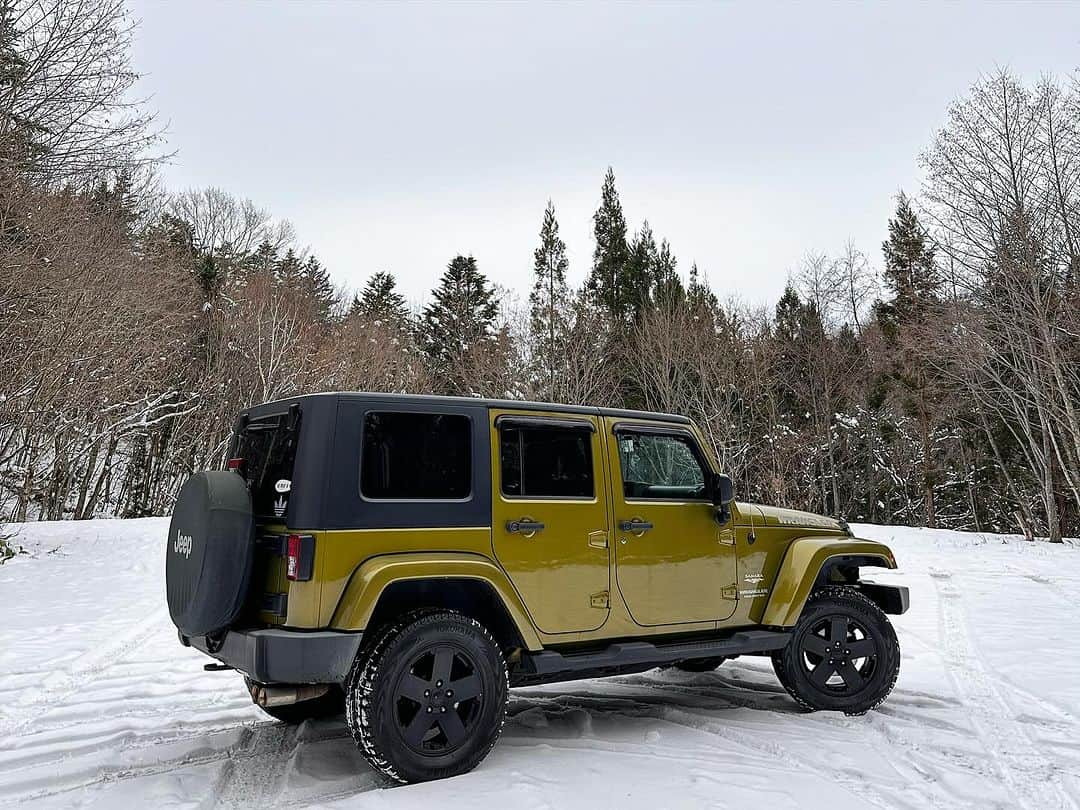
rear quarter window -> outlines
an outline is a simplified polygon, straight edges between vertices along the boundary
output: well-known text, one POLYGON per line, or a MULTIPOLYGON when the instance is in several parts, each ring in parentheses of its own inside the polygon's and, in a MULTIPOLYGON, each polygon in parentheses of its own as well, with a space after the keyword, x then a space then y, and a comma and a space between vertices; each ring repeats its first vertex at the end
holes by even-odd
POLYGON ((462 414, 376 411, 369 411, 364 415, 361 448, 360 492, 363 498, 373 500, 462 500, 470 497, 472 472, 471 445, 471 420, 462 414))

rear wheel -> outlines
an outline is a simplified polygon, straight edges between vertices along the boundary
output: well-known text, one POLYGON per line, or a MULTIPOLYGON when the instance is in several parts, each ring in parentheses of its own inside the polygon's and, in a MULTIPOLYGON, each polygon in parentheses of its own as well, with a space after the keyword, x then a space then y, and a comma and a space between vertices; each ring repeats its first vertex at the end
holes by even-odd
POLYGON ((348 725, 363 755, 374 768, 400 782, 417 782, 457 775, 472 770, 487 756, 502 730, 508 696, 508 674, 504 657, 488 630, 471 618, 449 611, 413 615, 384 631, 355 665, 347 686, 346 704, 348 725))
POLYGON ((774 668, 782 685, 803 707, 812 710, 836 710, 852 715, 862 714, 881 704, 892 690, 898 676, 900 660, 899 645, 892 625, 880 608, 860 593, 849 588, 829 587, 815 592, 810 598, 788 645, 773 655, 774 668))

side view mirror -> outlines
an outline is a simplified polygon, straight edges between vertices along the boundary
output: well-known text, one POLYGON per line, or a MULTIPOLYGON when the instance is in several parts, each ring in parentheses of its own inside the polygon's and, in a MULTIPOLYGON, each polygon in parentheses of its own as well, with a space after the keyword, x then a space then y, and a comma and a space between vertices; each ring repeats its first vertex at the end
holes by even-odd
POLYGON ((730 504, 734 499, 733 484, 729 476, 725 474, 713 474, 710 481, 711 498, 715 508, 715 519, 722 525, 726 524, 731 518, 730 504))
POLYGON ((734 499, 733 484, 731 478, 725 474, 713 474, 711 484, 711 493, 713 504, 718 507, 726 509, 734 499))

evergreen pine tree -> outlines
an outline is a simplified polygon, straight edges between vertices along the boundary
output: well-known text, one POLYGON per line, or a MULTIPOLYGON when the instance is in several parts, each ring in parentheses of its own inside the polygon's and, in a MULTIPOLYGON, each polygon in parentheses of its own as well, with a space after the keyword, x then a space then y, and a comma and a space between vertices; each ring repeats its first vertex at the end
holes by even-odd
POLYGON ((404 326, 409 318, 409 311, 405 298, 396 290, 396 280, 390 272, 378 271, 369 279, 360 294, 354 298, 350 313, 382 324, 404 326))
POLYGON ((554 402, 558 397, 557 381, 564 365, 566 341, 570 326, 571 314, 570 296, 566 280, 567 262, 565 243, 561 240, 553 203, 549 201, 544 216, 540 233, 540 246, 534 251, 534 284, 529 298, 530 308, 530 338, 535 360, 535 369, 541 399, 554 402))
POLYGON ((633 238, 629 247, 628 256, 622 276, 622 284, 629 312, 637 316, 650 307, 652 302, 653 283, 656 277, 656 269, 658 265, 658 251, 652 231, 646 219, 641 228, 633 238))
POLYGON ((302 263, 292 248, 288 248, 284 256, 274 263, 273 271, 276 282, 284 287, 298 288, 301 284, 303 275, 302 263))
POLYGON ((695 261, 691 267, 689 275, 689 283, 686 291, 687 303, 699 318, 703 314, 715 315, 719 309, 719 301, 709 286, 708 281, 701 276, 695 261))
POLYGON ((311 299, 317 319, 325 323, 331 319, 337 300, 337 295, 328 273, 313 254, 304 263, 300 272, 300 278, 303 290, 311 299))
POLYGON ((603 182, 601 204, 594 216, 594 232, 596 244, 594 249, 592 270, 587 282, 587 289, 593 301, 606 312, 612 323, 621 324, 625 322, 629 313, 628 300, 623 278, 629 254, 626 222, 616 188, 613 170, 609 166, 603 182))
POLYGON ((784 344, 794 344, 798 334, 802 302, 793 285, 789 282, 786 286, 784 292, 775 307, 775 325, 777 338, 784 344))
POLYGON ((0 0, 0 98, 9 103, 4 104, 4 115, 3 136, 0 140, 0 158, 6 166, 25 167, 43 151, 34 138, 40 135, 33 122, 22 115, 11 103, 9 98, 25 79, 30 67, 23 53, 26 44, 20 42, 20 33, 16 25, 17 19, 26 13, 9 0, 0 0))
POLYGON ((939 298, 941 283, 935 261, 935 248, 930 242, 913 209, 907 196, 900 192, 895 217, 888 223, 889 237, 882 246, 885 265, 883 273, 886 285, 893 296, 892 306, 898 318, 903 319, 921 311, 926 304, 939 298))
POLYGON ((274 246, 268 241, 262 241, 246 263, 253 271, 269 274, 273 273, 278 261, 277 252, 274 246))
POLYGON ((671 305, 677 305, 683 303, 686 299, 686 291, 677 273, 677 261, 671 251, 668 241, 663 239, 656 257, 656 262, 654 267, 653 298, 655 303, 665 303, 671 305))
POLYGON ((892 299, 875 304, 875 312, 888 349, 887 378, 878 383, 903 414, 915 420, 920 448, 921 485, 925 524, 936 527, 935 489, 941 478, 941 460, 937 459, 936 435, 942 415, 942 404, 946 390, 932 365, 926 362, 928 328, 932 323, 933 308, 940 303, 941 279, 937 270, 934 248, 905 195, 901 193, 898 198, 896 216, 888 222, 889 238, 883 243, 884 281, 892 299))
POLYGON ((494 292, 485 276, 479 271, 474 258, 459 255, 452 260, 433 293, 434 300, 424 310, 419 327, 418 343, 427 358, 438 389, 448 394, 470 394, 479 381, 471 379, 469 373, 472 359, 485 348, 482 344, 495 341, 494 324, 497 313, 494 292))
POLYGON ((140 204, 133 188, 133 179, 129 169, 121 169, 117 174, 112 185, 105 179, 98 180, 89 193, 88 198, 91 209, 95 212, 112 218, 123 237, 129 240, 132 236, 135 226, 141 215, 140 204))

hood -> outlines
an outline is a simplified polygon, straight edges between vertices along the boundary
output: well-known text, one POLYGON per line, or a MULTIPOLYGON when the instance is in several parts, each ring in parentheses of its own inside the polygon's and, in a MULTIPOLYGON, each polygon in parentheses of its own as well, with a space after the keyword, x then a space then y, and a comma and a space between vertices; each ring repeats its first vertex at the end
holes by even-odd
POLYGON ((779 526, 822 529, 849 535, 850 531, 845 523, 839 520, 803 511, 756 504, 739 504, 740 512, 748 514, 752 511, 755 524, 759 520, 767 526, 779 526))

